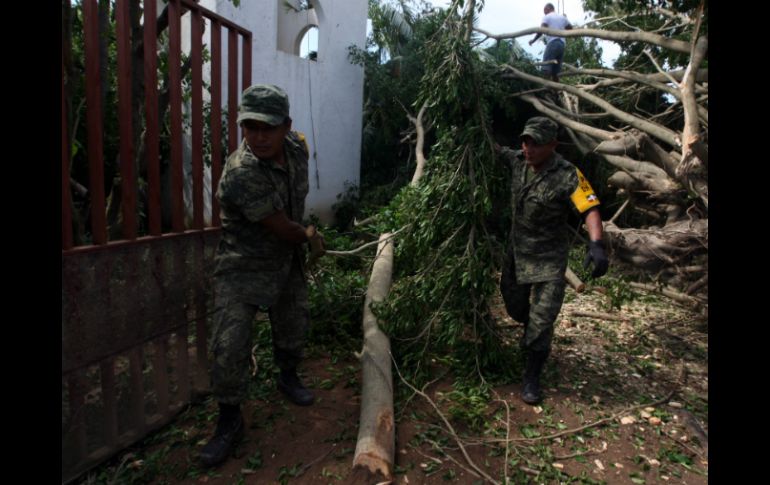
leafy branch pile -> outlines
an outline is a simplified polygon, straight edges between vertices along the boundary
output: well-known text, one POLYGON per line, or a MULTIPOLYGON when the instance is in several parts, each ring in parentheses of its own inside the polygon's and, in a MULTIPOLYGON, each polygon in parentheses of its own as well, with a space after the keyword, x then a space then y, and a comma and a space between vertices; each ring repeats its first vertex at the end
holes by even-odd
POLYGON ((425 174, 417 185, 404 187, 382 214, 380 228, 391 232, 403 228, 397 239, 395 259, 394 282, 388 299, 375 310, 393 344, 394 352, 408 374, 419 381, 421 365, 432 357, 451 354, 460 362, 475 361, 481 368, 499 362, 503 354, 487 304, 488 297, 497 289, 496 271, 502 260, 502 237, 491 230, 493 210, 505 197, 506 187, 502 167, 497 167, 490 132, 490 100, 499 94, 500 86, 495 83, 482 83, 481 79, 494 79, 483 71, 489 69, 466 40, 467 24, 451 11, 446 19, 435 15, 432 35, 428 36, 421 53, 425 67, 420 93, 413 107, 426 103, 435 130, 436 142, 432 147, 425 174))

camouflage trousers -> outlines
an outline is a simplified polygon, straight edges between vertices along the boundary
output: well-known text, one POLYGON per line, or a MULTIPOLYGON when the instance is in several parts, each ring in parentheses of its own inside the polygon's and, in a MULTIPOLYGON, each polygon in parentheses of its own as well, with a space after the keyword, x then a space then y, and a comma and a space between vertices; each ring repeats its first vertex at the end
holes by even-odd
POLYGON ((523 324, 526 329, 520 345, 525 350, 543 351, 550 350, 554 329, 554 323, 560 311, 563 301, 566 283, 562 277, 558 280, 525 284, 517 283, 515 273, 515 261, 509 255, 503 268, 500 283, 500 288, 507 312, 511 318, 523 324))
MULTIPOLYGON (((250 362, 253 334, 253 325, 256 314, 263 307, 244 302, 236 296, 234 292, 228 292, 228 282, 225 277, 216 281, 216 301, 211 346, 212 357, 211 374, 212 391, 218 402, 228 404, 239 404, 245 400, 250 376, 250 362)), ((301 265, 295 255, 288 278, 274 303, 267 308, 272 331, 273 353, 275 363, 282 370, 296 367, 302 359, 309 326, 309 314, 307 285, 301 265)))

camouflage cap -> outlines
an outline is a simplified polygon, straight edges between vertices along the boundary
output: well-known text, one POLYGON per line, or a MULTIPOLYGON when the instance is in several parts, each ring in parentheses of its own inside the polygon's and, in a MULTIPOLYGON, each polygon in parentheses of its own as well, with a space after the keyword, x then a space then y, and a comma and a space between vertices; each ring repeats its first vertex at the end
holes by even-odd
POLYGON ((548 118, 544 117, 533 117, 526 122, 525 127, 520 137, 531 136, 536 143, 542 145, 554 140, 557 138, 558 126, 555 122, 548 118))
POLYGON ((273 85, 261 84, 257 84, 248 88, 243 92, 238 114, 237 123, 240 123, 245 120, 255 120, 264 122, 274 126, 281 124, 289 117, 289 103, 288 96, 280 87, 273 85))

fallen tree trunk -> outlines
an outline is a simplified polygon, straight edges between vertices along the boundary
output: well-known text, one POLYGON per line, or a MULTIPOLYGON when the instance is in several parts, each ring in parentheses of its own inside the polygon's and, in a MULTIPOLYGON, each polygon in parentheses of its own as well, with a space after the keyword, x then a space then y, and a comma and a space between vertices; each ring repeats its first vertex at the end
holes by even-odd
MULTIPOLYGON (((379 328, 376 318, 370 308, 371 303, 384 301, 391 287, 393 264, 393 238, 400 230, 393 233, 384 233, 380 235, 377 253, 373 266, 364 306, 363 327, 364 335, 362 352, 360 357, 362 362, 362 390, 359 432, 354 458, 353 467, 357 472, 356 481, 369 480, 371 476, 365 478, 360 476, 361 471, 373 475, 379 473, 391 480, 395 456, 395 426, 393 410, 393 389, 389 338, 379 328)), ((428 105, 424 103, 417 117, 407 116, 415 125, 417 137, 416 144, 416 155, 418 166, 410 185, 416 186, 422 177, 425 160, 423 151, 425 131, 422 118, 428 105)))
POLYGON ((363 377, 359 434, 354 457, 353 468, 365 468, 371 474, 381 473, 386 479, 392 479, 395 445, 395 427, 393 409, 393 388, 390 355, 390 343, 388 338, 379 328, 377 320, 370 307, 372 303, 381 302, 386 298, 391 285, 393 262, 393 244, 390 233, 383 233, 379 239, 379 243, 365 299, 363 321, 364 339, 363 348, 360 355, 363 377))
MULTIPOLYGON (((400 231, 380 234, 377 252, 373 266, 364 306, 363 327, 364 334, 362 351, 360 356, 362 363, 362 392, 359 431, 353 465, 358 482, 369 479, 378 472, 388 479, 391 479, 395 457, 395 426, 393 410, 393 389, 389 338, 379 328, 376 318, 370 308, 371 303, 384 301, 391 287, 393 263, 393 236, 400 231), (360 477, 362 471, 370 476, 360 477)), ((423 147, 425 134, 423 119, 427 105, 423 104, 416 118, 408 114, 408 118, 415 125, 417 137, 416 148, 417 168, 410 185, 416 186, 422 177, 425 163, 423 147)))
MULTIPOLYGON (((697 257, 706 257, 708 250, 708 220, 700 219, 699 220, 674 222, 659 228, 636 229, 632 228, 622 229, 611 223, 606 223, 604 231, 611 246, 615 257, 646 271, 658 271, 667 266, 684 266, 698 263, 697 257)), ((697 274, 696 279, 701 276, 697 274)))

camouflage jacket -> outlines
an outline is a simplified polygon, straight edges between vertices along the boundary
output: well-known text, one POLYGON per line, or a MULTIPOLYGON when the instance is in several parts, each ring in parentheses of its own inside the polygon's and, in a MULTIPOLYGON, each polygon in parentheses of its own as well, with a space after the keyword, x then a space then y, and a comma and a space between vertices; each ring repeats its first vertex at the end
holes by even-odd
POLYGON ((508 257, 514 257, 517 283, 531 283, 557 280, 563 277, 566 269, 569 246, 567 220, 570 210, 576 210, 582 214, 600 204, 590 185, 580 170, 556 152, 550 160, 545 161, 543 169, 534 175, 527 166, 522 151, 504 148, 500 157, 509 164, 511 169, 512 225, 508 243, 508 257))
POLYGON ((236 151, 229 156, 222 173, 217 192, 222 223, 222 236, 215 259, 215 276, 221 281, 226 281, 230 289, 234 292, 232 296, 256 305, 271 305, 289 275, 292 257, 295 251, 304 251, 304 245, 295 245, 284 242, 258 222, 279 210, 284 210, 291 221, 300 223, 304 213, 305 199, 309 189, 308 180, 308 150, 304 135, 298 132, 290 132, 285 138, 284 149, 287 162, 283 165, 258 159, 251 151, 244 140, 236 151))

